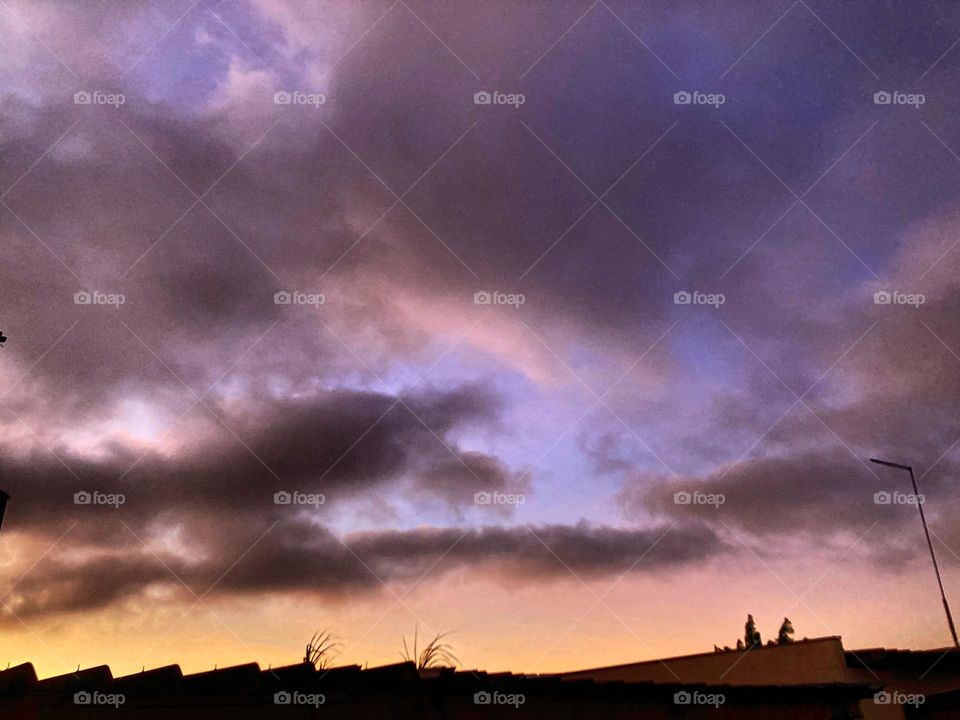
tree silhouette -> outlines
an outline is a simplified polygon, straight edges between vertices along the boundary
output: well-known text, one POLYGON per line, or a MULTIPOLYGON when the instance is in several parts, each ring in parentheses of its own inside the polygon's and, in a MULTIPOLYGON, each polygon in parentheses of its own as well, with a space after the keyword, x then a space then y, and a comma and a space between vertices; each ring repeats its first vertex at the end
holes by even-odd
POLYGON ((316 631, 306 646, 304 658, 304 662, 312 664, 317 669, 327 669, 342 645, 333 634, 328 631, 316 631))
POLYGON ((412 654, 408 648, 405 637, 402 638, 404 650, 402 656, 405 661, 414 663, 419 671, 433 667, 455 667, 459 661, 453 653, 451 646, 442 640, 448 633, 439 633, 420 651, 418 647, 418 628, 415 627, 415 632, 412 649, 412 654))
POLYGON ((795 642, 791 636, 794 634, 794 629, 790 620, 785 617, 780 627, 778 635, 778 644, 783 645, 795 642))
POLYGON ((747 621, 745 625, 744 643, 747 649, 749 649, 755 646, 761 646, 762 644, 761 636, 757 628, 752 614, 748 614, 747 621))

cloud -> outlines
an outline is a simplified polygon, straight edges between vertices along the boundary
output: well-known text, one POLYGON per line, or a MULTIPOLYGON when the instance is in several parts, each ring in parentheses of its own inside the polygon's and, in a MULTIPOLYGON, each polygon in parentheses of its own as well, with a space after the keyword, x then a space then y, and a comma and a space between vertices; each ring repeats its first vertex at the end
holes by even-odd
POLYGON ((104 446, 100 457, 81 456, 59 447, 23 453, 8 445, 1 463, 7 491, 17 498, 17 521, 21 530, 55 523, 78 514, 72 495, 83 490, 125 494, 127 516, 146 520, 164 511, 184 509, 257 515, 272 507, 273 494, 280 490, 327 493, 332 502, 411 480, 421 495, 438 498, 452 505, 464 505, 478 490, 505 490, 515 483, 515 474, 496 458, 460 447, 452 434, 463 428, 495 421, 499 400, 483 387, 469 386, 454 391, 422 390, 405 399, 377 393, 336 391, 297 400, 274 401, 249 397, 228 406, 197 406, 199 414, 219 431, 214 437, 189 437, 197 431, 187 430, 180 446, 169 456, 148 448, 139 452, 122 444, 104 446))
MULTIPOLYGON (((280 521, 258 547, 266 561, 225 577, 220 592, 305 589, 306 577, 330 577, 330 595, 379 586, 327 528, 291 518, 271 502, 278 489, 325 492, 330 502, 383 503, 393 493, 460 523, 476 491, 522 492, 556 499, 559 516, 536 531, 578 575, 622 573, 664 526, 678 522, 647 559, 668 569, 720 553, 721 522, 752 540, 791 538, 820 553, 822 538, 863 534, 876 519, 889 533, 869 532, 863 546, 900 541, 913 509, 873 505, 872 494, 903 482, 863 467, 869 454, 886 454, 934 471, 922 481, 944 538, 954 538, 948 507, 960 388, 954 157, 955 71, 945 59, 925 77, 926 109, 897 114, 870 102, 876 82, 848 47, 878 66, 887 50, 918 77, 951 43, 946 6, 930 4, 904 23, 823 10, 844 44, 799 5, 753 49, 751 45, 777 18, 767 7, 716 14, 666 6, 596 6, 572 29, 583 9, 488 2, 458 13, 435 5, 415 6, 427 28, 403 4, 256 2, 216 6, 138 2, 86 12, 67 2, 7 2, 2 70, 0 323, 10 340, 0 354, 0 472, 15 501, 9 521, 25 542, 57 537, 77 512, 72 493, 85 488, 126 495, 120 516, 172 555, 170 565, 201 593, 233 551, 280 521), (672 94, 694 80, 729 96, 722 109, 677 107, 672 94), (86 86, 122 90, 129 101, 120 108, 73 106, 72 93, 86 86), (527 95, 519 110, 473 105, 482 83, 527 95), (321 108, 273 105, 271 92, 280 87, 327 94, 321 108), (884 288, 927 295, 920 309, 873 305, 873 293, 884 288), (120 309, 77 306, 72 297, 81 288, 124 294, 120 309), (472 297, 480 289, 524 293, 523 308, 476 306, 472 297), (607 520, 609 500, 618 500, 638 529, 574 524, 581 517, 607 520), (722 309, 677 306, 678 290, 725 293, 722 309), (621 496, 575 496, 596 474, 625 481, 621 496), (724 495, 720 508, 673 505, 677 488, 724 495), (326 295, 320 307, 277 306, 278 289, 326 295), (597 393, 608 390, 603 406, 572 428, 597 393)), ((567 573, 528 530, 464 525, 439 529, 382 528, 346 540, 386 581, 412 580, 450 546, 444 562, 534 581, 567 573)), ((106 508, 70 533, 88 558, 51 557, 51 571, 26 578, 19 610, 48 614, 131 598, 170 575, 143 550, 104 554, 131 539, 106 508)))
MULTIPOLYGON (((684 523, 701 522, 732 541, 743 543, 762 555, 782 556, 798 553, 807 558, 821 554, 833 557, 835 562, 860 558, 887 571, 903 567, 906 562, 924 555, 915 494, 906 473, 860 464, 840 446, 818 452, 786 457, 755 458, 717 471, 705 477, 687 477, 670 480, 635 476, 626 484, 619 497, 629 515, 684 523)), ((952 462, 921 479, 921 494, 931 526, 949 539, 948 548, 957 537, 949 508, 959 499, 948 479, 957 468, 952 462)))
POLYGON ((405 586, 430 574, 432 582, 461 569, 497 575, 510 582, 525 584, 559 580, 613 578, 622 574, 672 571, 717 557, 725 551, 725 545, 714 533, 702 527, 631 529, 587 525, 460 528, 421 528, 405 531, 376 531, 338 538, 325 528, 304 521, 292 521, 273 527, 264 519, 233 523, 230 534, 211 533, 204 559, 190 561, 141 546, 130 530, 117 529, 117 550, 107 554, 88 554, 76 550, 69 560, 55 554, 25 576, 5 601, 10 611, 23 618, 102 609, 123 602, 144 602, 143 594, 149 587, 173 587, 187 597, 224 594, 307 593, 333 601, 378 596, 386 592, 382 584, 405 586), (223 566, 225 549, 254 545, 226 575, 223 566))

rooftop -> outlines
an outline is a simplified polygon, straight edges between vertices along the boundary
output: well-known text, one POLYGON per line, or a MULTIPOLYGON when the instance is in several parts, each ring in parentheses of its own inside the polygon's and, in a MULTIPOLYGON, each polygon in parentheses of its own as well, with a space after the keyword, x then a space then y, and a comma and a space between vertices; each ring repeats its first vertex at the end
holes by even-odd
POLYGON ((587 679, 570 680, 554 675, 526 675, 440 668, 418 671, 411 662, 364 669, 354 665, 318 670, 305 663, 262 670, 256 662, 184 675, 177 664, 115 677, 108 666, 98 666, 39 680, 31 663, 25 663, 0 672, 0 699, 13 696, 68 695, 81 691, 126 694, 128 705, 138 698, 205 696, 210 697, 221 695, 259 697, 265 702, 271 701, 273 693, 282 690, 348 695, 358 693, 389 693, 422 691, 468 695, 483 689, 523 693, 527 696, 642 699, 658 701, 672 699, 674 693, 685 690, 722 692, 731 700, 749 698, 753 701, 776 697, 780 701, 801 700, 813 693, 844 699, 866 697, 876 689, 862 683, 785 686, 738 686, 640 682, 598 682, 587 679))

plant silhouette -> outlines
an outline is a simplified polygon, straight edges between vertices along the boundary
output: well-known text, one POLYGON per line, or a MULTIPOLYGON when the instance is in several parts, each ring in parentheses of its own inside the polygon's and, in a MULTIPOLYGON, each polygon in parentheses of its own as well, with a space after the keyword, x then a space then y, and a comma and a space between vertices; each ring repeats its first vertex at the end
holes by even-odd
POLYGON ((447 633, 437 633, 433 639, 420 651, 418 647, 418 628, 415 628, 412 651, 408 648, 405 637, 402 638, 404 648, 402 655, 405 661, 414 663, 419 671, 433 667, 455 667, 459 661, 453 653, 451 646, 443 641, 447 633))
POLYGON ((307 644, 304 657, 304 662, 312 664, 316 669, 327 669, 332 661, 338 653, 338 651, 342 646, 336 637, 331 632, 324 630, 315 632, 307 644))
POLYGON ((761 636, 757 628, 752 614, 748 614, 747 621, 745 625, 744 643, 746 648, 749 649, 753 647, 762 645, 762 641, 761 636))
POLYGON ((794 634, 794 629, 790 620, 785 617, 780 627, 777 640, 778 644, 783 645, 795 642, 791 636, 794 634))

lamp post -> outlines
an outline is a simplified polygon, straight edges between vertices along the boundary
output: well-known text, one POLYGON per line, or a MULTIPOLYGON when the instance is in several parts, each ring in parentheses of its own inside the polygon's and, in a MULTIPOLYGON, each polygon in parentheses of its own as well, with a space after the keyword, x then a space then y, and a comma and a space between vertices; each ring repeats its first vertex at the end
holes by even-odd
POLYGON ((3 490, 0 490, 0 527, 2 524, 3 518, 7 504, 11 496, 3 490))
POLYGON ((914 491, 914 495, 920 515, 928 546, 937 579, 948 624, 955 647, 960 648, 960 643, 945 593, 939 568, 925 518, 923 504, 920 500, 920 495, 912 467, 894 462, 871 458, 871 462, 881 465, 898 469, 905 470, 909 473, 914 491))

